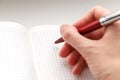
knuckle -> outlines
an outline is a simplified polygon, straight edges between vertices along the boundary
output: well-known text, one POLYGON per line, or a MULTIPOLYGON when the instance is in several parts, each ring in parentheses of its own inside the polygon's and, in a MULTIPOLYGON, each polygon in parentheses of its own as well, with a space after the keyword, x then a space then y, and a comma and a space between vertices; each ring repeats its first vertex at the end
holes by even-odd
POLYGON ((62 33, 64 29, 65 30, 69 25, 70 24, 62 24, 60 28, 60 29, 62 33))
POLYGON ((68 26, 70 25, 68 24, 62 24, 61 27, 68 26))
POLYGON ((63 35, 63 38, 68 41, 73 35, 69 32, 69 29, 65 31, 63 35))
POLYGON ((63 24, 62 26, 61 24, 61 33, 64 40, 68 41, 72 39, 74 34, 73 33, 71 25, 67 24, 63 24))

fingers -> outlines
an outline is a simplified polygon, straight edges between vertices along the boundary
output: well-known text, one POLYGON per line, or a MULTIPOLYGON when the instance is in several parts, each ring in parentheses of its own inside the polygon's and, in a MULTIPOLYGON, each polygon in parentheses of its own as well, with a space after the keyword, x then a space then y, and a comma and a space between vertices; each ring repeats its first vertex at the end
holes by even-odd
POLYGON ((81 74, 81 73, 84 69, 86 65, 86 64, 85 60, 81 57, 80 57, 76 64, 74 66, 72 72, 74 75, 78 75, 81 74))
POLYGON ((61 33, 63 37, 63 39, 68 43, 64 43, 66 44, 62 47, 62 51, 60 52, 60 56, 62 53, 62 57, 64 57, 69 56, 67 58, 68 64, 75 66, 73 68, 73 72, 72 70, 73 74, 77 75, 81 73, 83 70, 86 64, 85 61, 76 50, 74 52, 73 49, 74 48, 78 50, 81 50, 78 52, 80 52, 84 45, 86 45, 86 41, 88 43, 89 40, 84 37, 78 33, 75 27, 70 25, 63 25, 61 28, 61 33), (70 44, 71 46, 67 45, 70 44), (81 47, 79 47, 80 44, 81 47), (72 46, 73 48, 70 47, 72 46))
POLYGON ((67 57, 67 61, 69 65, 73 66, 73 68, 72 72, 74 75, 78 75, 84 70, 86 63, 84 59, 83 59, 81 55, 80 57, 80 54, 75 50, 73 50, 67 57))
POLYGON ((109 12, 109 11, 102 7, 98 6, 97 6, 93 8, 83 17, 83 18, 79 20, 75 23, 73 25, 76 27, 82 27, 84 25, 89 23, 102 17, 108 14, 109 12))
POLYGON ((74 26, 69 25, 65 24, 67 25, 62 25, 61 28, 61 34, 63 38, 65 41, 66 42, 71 45, 71 46, 79 51, 81 51, 84 47, 85 46, 89 45, 87 44, 90 43, 90 40, 86 38, 79 34, 74 26))
POLYGON ((75 50, 74 50, 68 55, 67 59, 67 63, 70 65, 74 66, 78 60, 80 56, 80 54, 75 50))
MULTIPOLYGON (((86 51, 86 47, 87 47, 92 44, 92 40, 90 40, 86 38, 79 34, 75 27, 81 27, 89 23, 102 17, 108 14, 109 12, 109 11, 101 7, 97 7, 99 6, 95 7, 88 12, 88 14, 81 19, 75 23, 74 22, 73 26, 69 25, 65 24, 67 25, 62 25, 60 30, 61 32, 62 37, 65 41, 66 42, 62 48, 60 52, 60 56, 65 58, 66 56, 67 58, 68 65, 69 64, 73 66, 74 66, 73 69, 73 74, 77 74, 76 75, 81 73, 84 68, 86 64, 85 60, 83 59, 77 51, 79 51, 84 58, 85 54, 89 53, 89 52, 88 48, 87 51, 86 51), (86 52, 84 52, 85 50, 86 52), (75 49, 77 50, 74 50, 75 49)), ((91 39, 97 39, 101 38, 105 30, 105 28, 104 28, 94 31, 93 32, 86 35, 85 36, 91 39)))
MULTIPOLYGON (((102 7, 98 6, 97 6, 93 8, 83 17, 83 18, 79 20, 75 23, 73 25, 76 27, 81 27, 85 25, 90 23, 91 22, 96 20, 108 14, 109 12, 109 11, 102 7)), ((104 28, 101 28, 92 32, 88 33, 90 34, 85 35, 87 38, 95 40, 99 39, 103 36, 106 29, 106 27, 102 27, 104 28)))
POLYGON ((67 63, 73 67, 72 73, 75 75, 78 75, 84 70, 86 63, 85 61, 76 50, 73 50, 72 53, 71 51, 67 57, 67 63))
POLYGON ((59 56, 64 58, 68 56, 73 49, 74 48, 69 45, 70 44, 65 43, 59 53, 59 56))

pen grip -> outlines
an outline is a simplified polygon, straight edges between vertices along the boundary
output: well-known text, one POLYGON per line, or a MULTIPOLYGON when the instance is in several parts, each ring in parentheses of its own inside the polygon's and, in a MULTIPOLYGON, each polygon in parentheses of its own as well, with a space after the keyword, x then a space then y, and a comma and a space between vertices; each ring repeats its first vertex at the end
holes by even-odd
MULTIPOLYGON (((77 29, 79 32, 79 33, 83 35, 95 30, 101 27, 101 25, 99 21, 100 20, 97 20, 93 22, 86 25, 82 27, 77 27, 77 29)), ((55 44, 59 43, 64 41, 63 38, 59 38, 59 39, 55 41, 55 44)))
POLYGON ((95 30, 101 27, 101 25, 99 21, 100 20, 95 20, 97 21, 93 21, 93 22, 86 25, 82 27, 77 27, 77 29, 79 32, 79 33, 83 35, 95 30))

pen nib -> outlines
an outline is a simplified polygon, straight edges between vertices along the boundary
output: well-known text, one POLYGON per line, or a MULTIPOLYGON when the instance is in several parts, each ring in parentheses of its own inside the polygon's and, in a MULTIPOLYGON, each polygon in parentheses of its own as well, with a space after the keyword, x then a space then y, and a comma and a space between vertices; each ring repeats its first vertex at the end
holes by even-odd
POLYGON ((60 43, 64 41, 62 38, 59 38, 59 39, 55 41, 55 45, 56 44, 60 43))

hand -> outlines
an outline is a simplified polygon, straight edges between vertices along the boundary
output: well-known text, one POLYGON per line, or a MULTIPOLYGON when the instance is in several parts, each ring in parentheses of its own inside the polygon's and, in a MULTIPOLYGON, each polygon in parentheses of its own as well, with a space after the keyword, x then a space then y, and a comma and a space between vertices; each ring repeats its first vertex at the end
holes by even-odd
POLYGON ((120 68, 119 70, 120 64, 120 53, 119 55, 120 49, 119 50, 120 44, 120 21, 118 21, 112 24, 107 27, 104 27, 100 29, 89 34, 83 36, 78 33, 75 27, 83 26, 84 25, 88 23, 98 19, 103 16, 109 13, 110 12, 101 7, 95 7, 84 17, 73 25, 74 26, 68 25, 62 25, 61 30, 61 34, 66 43, 65 43, 60 52, 60 56, 65 58, 66 57, 69 64, 73 66, 73 72, 74 74, 78 74, 84 69, 84 65, 86 65, 86 62, 88 66, 95 77, 96 79, 101 80, 112 80, 112 78, 116 80, 118 80, 120 79, 119 74, 120 76, 120 68), (88 38, 85 38, 86 37, 88 38))
MULTIPOLYGON (((64 58, 68 57, 67 58, 68 65, 69 63, 72 67, 73 65, 73 72, 72 70, 73 74, 77 75, 81 73, 84 68, 86 64, 85 60, 84 60, 77 50, 75 49, 67 43, 65 43, 60 52, 60 56, 64 58)), ((110 12, 100 7, 94 7, 94 8, 90 10, 91 11, 87 13, 89 14, 86 14, 83 18, 76 22, 73 26, 76 27, 80 27, 84 26, 84 25, 89 23, 104 16, 110 12), (102 12, 104 13, 101 13, 102 12)), ((100 29, 92 32, 88 34, 84 35, 85 37, 95 40, 100 39, 103 35, 106 27, 104 27, 100 29)), ((61 25, 64 26, 66 25, 61 25)))

